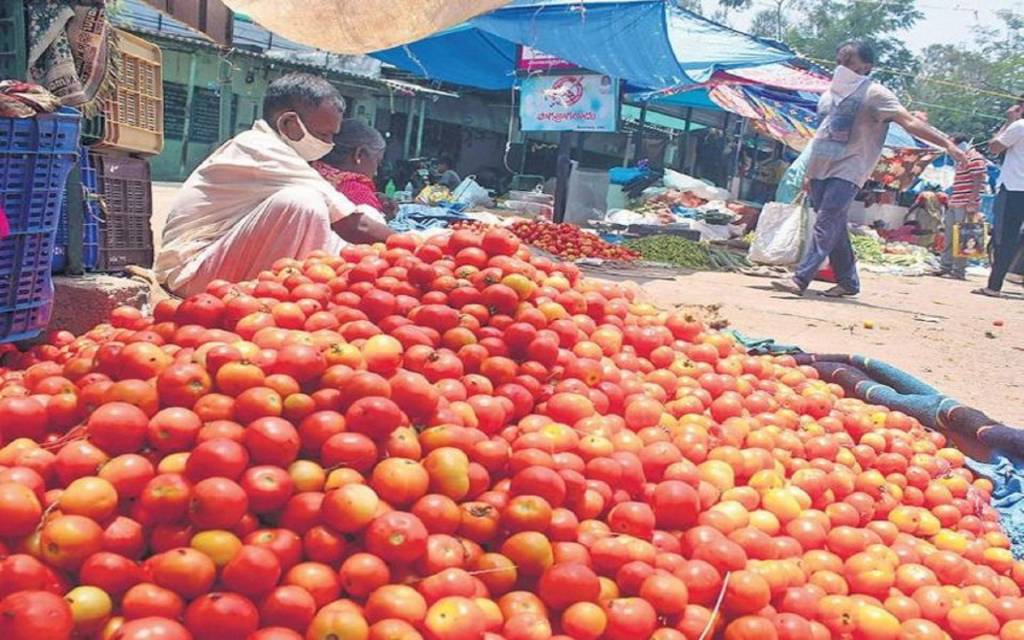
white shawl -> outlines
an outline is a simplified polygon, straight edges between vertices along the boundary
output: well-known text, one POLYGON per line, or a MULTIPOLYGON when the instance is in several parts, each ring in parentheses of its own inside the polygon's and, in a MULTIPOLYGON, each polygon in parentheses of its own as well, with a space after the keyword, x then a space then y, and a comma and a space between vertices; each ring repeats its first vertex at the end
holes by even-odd
POLYGON ((172 204, 163 236, 163 244, 154 266, 158 280, 164 282, 173 277, 178 280, 187 279, 188 261, 195 257, 269 197, 286 187, 308 187, 322 195, 334 222, 357 210, 379 217, 376 211, 368 207, 357 207, 341 194, 274 132, 264 120, 257 120, 250 130, 241 133, 214 152, 196 169, 182 186, 172 204))

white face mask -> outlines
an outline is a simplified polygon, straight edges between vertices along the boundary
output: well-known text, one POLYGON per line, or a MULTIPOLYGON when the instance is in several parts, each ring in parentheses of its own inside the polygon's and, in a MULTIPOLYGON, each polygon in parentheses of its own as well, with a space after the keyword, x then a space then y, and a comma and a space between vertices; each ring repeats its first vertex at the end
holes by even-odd
POLYGON ((281 119, 288 114, 284 114, 277 120, 277 129, 282 140, 292 148, 301 157, 308 162, 318 160, 322 158, 332 151, 335 145, 332 143, 325 142, 309 133, 302 120, 301 116, 295 114, 297 120, 303 136, 298 140, 292 140, 282 132, 280 123, 281 119))
POLYGON ((856 91, 867 78, 842 65, 838 65, 834 71, 830 87, 831 92, 841 99, 844 99, 856 91))

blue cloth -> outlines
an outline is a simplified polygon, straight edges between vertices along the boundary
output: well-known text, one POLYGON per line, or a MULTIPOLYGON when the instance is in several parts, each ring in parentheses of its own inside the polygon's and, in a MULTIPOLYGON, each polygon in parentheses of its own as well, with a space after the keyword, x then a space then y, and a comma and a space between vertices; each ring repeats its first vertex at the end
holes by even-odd
POLYGON ((396 231, 402 232, 416 230, 426 230, 436 228, 444 228, 457 221, 470 219, 463 214, 444 207, 434 207, 416 204, 401 204, 397 214, 389 223, 389 227, 396 231))
POLYGON ((1002 526, 1010 541, 1015 557, 1019 560, 1024 560, 1024 471, 1005 456, 996 454, 988 464, 968 458, 965 463, 974 472, 984 476, 993 482, 992 505, 999 513, 1002 526))
POLYGON ((718 69, 749 67, 792 59, 793 53, 780 44, 738 32, 678 7, 673 0, 515 0, 510 5, 473 19, 460 26, 412 44, 370 54, 409 72, 454 83, 490 89, 509 88, 515 84, 515 45, 525 45, 569 61, 585 69, 615 77, 644 88, 657 89, 704 82, 718 69))
POLYGON ((773 338, 754 338, 747 336, 739 331, 734 329, 726 329, 721 332, 730 335, 750 353, 757 355, 769 354, 770 355, 777 355, 803 353, 799 347, 792 345, 788 345, 777 343, 773 338))
POLYGON ((796 269, 794 278, 804 289, 809 285, 827 257, 839 284, 852 293, 860 292, 860 285, 856 267, 856 259, 848 234, 848 211, 859 189, 857 185, 837 177, 824 180, 812 180, 810 187, 810 202, 817 215, 808 251, 796 269))
POLYGON ((670 208, 671 212, 677 217, 685 219, 700 219, 702 212, 698 209, 687 207, 680 205, 672 205, 670 208))
POLYGON ((610 184, 625 185, 639 178, 642 178, 650 173, 646 168, 638 167, 614 167, 608 170, 610 184))

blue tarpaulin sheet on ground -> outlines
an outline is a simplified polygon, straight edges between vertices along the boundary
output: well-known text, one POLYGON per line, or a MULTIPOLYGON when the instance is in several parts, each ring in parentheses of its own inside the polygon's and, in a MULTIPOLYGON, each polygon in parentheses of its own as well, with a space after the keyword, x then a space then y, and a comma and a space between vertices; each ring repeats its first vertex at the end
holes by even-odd
POLYGON ((1002 525, 1011 543, 1015 556, 1019 559, 1024 559, 1024 468, 1013 463, 1008 457, 996 454, 988 464, 968 458, 967 465, 974 472, 991 480, 994 486, 992 497, 993 507, 999 512, 1002 525))
POLYGON ((674 0, 601 0, 585 2, 565 0, 517 0, 508 6, 473 19, 459 27, 411 44, 370 54, 409 72, 454 83, 490 89, 510 88, 515 82, 516 45, 525 45, 589 69, 653 90, 708 80, 715 71, 761 65, 790 59, 794 55, 781 45, 736 31, 678 7, 674 0))

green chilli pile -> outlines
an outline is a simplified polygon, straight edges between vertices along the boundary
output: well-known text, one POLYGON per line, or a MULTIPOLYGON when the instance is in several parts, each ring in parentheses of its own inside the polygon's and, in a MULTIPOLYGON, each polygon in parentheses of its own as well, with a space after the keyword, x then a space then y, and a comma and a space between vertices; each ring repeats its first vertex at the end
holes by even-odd
POLYGON ((850 239, 857 259, 863 262, 877 264, 881 264, 885 262, 885 257, 882 243, 878 239, 864 235, 855 235, 851 234, 850 239))
POLYGON ((624 243, 627 248, 640 254, 644 260, 664 263, 695 270, 707 270, 732 271, 751 266, 745 257, 728 249, 671 235, 655 235, 631 240, 624 243))

